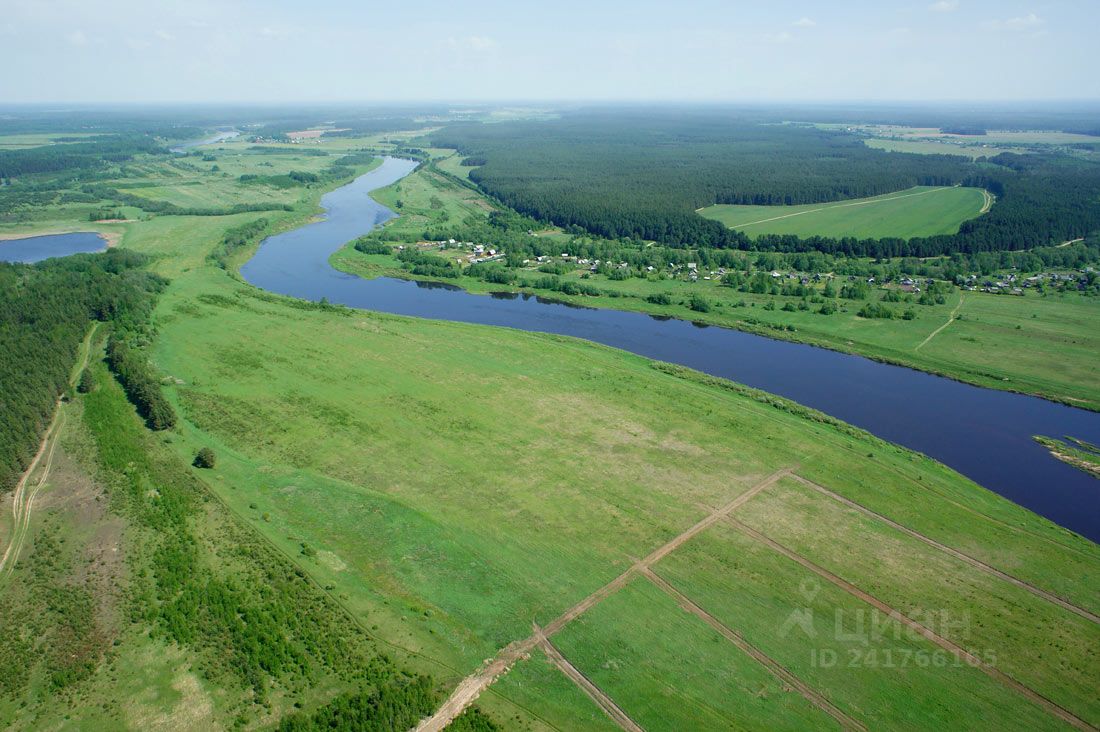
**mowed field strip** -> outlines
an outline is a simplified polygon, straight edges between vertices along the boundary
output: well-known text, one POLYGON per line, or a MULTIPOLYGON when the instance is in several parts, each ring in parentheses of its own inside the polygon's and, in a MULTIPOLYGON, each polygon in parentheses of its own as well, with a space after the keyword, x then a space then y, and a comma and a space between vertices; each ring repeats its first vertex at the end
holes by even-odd
POLYGON ((723 521, 746 535, 891 618, 950 654, 959 662, 976 669, 1076 729, 1090 730, 1096 727, 1064 707, 930 628, 760 531, 736 519, 734 512, 770 487, 788 477, 835 501, 971 566, 1095 623, 1099 617, 1054 595, 932 539, 798 475, 793 467, 778 470, 631 566, 620 575, 573 606, 544 627, 534 624, 532 636, 511 643, 479 670, 464 679, 435 714, 417 725, 416 732, 440 732, 484 691, 536 647, 540 648, 550 661, 621 728, 633 732, 642 729, 616 701, 566 658, 549 639, 592 608, 621 590, 639 575, 673 599, 681 609, 695 616, 847 730, 866 730, 866 726, 840 709, 820 693, 745 639, 655 572, 654 566, 707 529, 723 521))
POLYGON ((717 204, 699 209, 698 214, 753 236, 764 234, 790 234, 804 236, 854 237, 859 238, 896 237, 904 238, 955 233, 963 221, 984 213, 992 204, 992 197, 981 189, 960 187, 928 187, 922 186, 890 194, 853 200, 816 204, 781 206, 738 205, 717 204))

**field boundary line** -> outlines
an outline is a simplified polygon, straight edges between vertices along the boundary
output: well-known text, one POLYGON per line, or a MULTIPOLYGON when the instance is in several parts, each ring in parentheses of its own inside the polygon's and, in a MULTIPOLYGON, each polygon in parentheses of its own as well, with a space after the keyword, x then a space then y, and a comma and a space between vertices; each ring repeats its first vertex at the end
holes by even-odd
POLYGON ((609 717, 622 729, 631 732, 644 732, 643 728, 634 721, 621 707, 575 666, 550 642, 536 625, 535 633, 539 638, 538 646, 555 666, 590 698, 609 717))
POLYGON ((731 516, 726 520, 738 530, 800 565, 837 587, 877 609, 896 621, 903 624, 929 641, 954 654, 957 659, 963 660, 969 665, 982 671, 987 675, 1031 701, 1048 712, 1078 729, 1091 730, 1097 729, 1063 707, 971 653, 960 646, 912 619, 860 588, 731 516))
POLYGON ((507 672, 515 662, 537 645, 541 638, 549 638, 585 612, 626 585, 635 575, 666 556, 684 543, 716 523, 759 493, 783 478, 794 473, 795 466, 778 470, 765 478, 634 564, 624 572, 565 611, 550 623, 528 638, 512 642, 471 675, 465 677, 435 713, 421 721, 415 728, 415 732, 440 732, 501 675, 507 672))
POLYGON ((1100 616, 1073 604, 1067 600, 998 569, 980 560, 935 540, 903 525, 879 513, 816 483, 796 474, 792 474, 793 479, 840 503, 893 528, 990 575, 1023 589, 1051 603, 1055 604, 1096 624, 1100 624, 1100 616))
POLYGON ((745 639, 739 632, 727 626, 655 573, 649 567, 640 571, 649 581, 676 601, 682 609, 700 618, 739 649, 765 667, 775 676, 797 691, 812 704, 831 716, 845 729, 854 730, 866 730, 865 726, 845 713, 779 663, 745 639))
POLYGON ((960 299, 958 303, 951 313, 947 322, 937 328, 919 344, 914 349, 915 352, 925 345, 958 318, 957 316, 964 302, 965 296, 960 293, 960 299))

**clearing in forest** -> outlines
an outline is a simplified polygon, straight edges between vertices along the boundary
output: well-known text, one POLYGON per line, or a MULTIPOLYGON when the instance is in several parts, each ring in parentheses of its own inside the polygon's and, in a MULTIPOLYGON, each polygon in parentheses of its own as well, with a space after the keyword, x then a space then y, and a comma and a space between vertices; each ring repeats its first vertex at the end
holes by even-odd
POLYGON ((956 233, 963 222, 982 213, 987 196, 978 188, 921 186, 881 196, 824 203, 788 206, 714 205, 699 210, 700 214, 753 236, 765 234, 790 234, 802 236, 815 236, 870 238, 893 237, 906 238, 956 233))

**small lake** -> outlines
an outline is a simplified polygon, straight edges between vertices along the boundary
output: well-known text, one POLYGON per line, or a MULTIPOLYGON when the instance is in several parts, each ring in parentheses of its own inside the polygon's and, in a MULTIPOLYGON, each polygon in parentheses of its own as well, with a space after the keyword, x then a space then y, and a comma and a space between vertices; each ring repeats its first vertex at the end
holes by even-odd
POLYGON ((29 237, 20 239, 0 240, 0 262, 31 263, 54 257, 63 257, 73 254, 103 252, 107 247, 107 242, 98 234, 94 232, 69 233, 29 237))
POLYGON ((1100 414, 1036 398, 976 387, 925 373, 815 347, 771 339, 734 330, 626 312, 569 306, 528 295, 475 296, 450 286, 383 278, 368 280, 334 270, 327 259, 345 243, 396 216, 368 196, 371 191, 391 184, 412 172, 417 163, 388 157, 383 165, 321 198, 326 218, 268 238, 240 272, 248 282, 273 292, 314 301, 324 298, 347 306, 404 315, 507 327, 574 336, 692 368, 790 398, 941 461, 989 489, 1095 541, 1100 541, 1100 481, 1059 461, 1031 439, 1033 435, 1074 436, 1100 445, 1100 414))

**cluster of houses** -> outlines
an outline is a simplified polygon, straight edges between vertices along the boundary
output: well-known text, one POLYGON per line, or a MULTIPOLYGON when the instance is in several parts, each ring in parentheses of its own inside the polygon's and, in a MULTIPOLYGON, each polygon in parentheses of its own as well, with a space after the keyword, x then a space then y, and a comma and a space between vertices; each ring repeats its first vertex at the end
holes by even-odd
POLYGON ((1078 289, 1084 289, 1088 281, 1087 275, 1092 269, 1087 267, 1082 274, 1074 273, 1068 273, 1046 272, 1027 277, 1022 277, 1012 273, 1006 275, 983 279, 976 275, 969 275, 962 285, 964 290, 1001 294, 1023 295, 1025 289, 1037 287, 1045 283, 1049 283, 1053 285, 1064 284, 1076 284, 1078 289))

